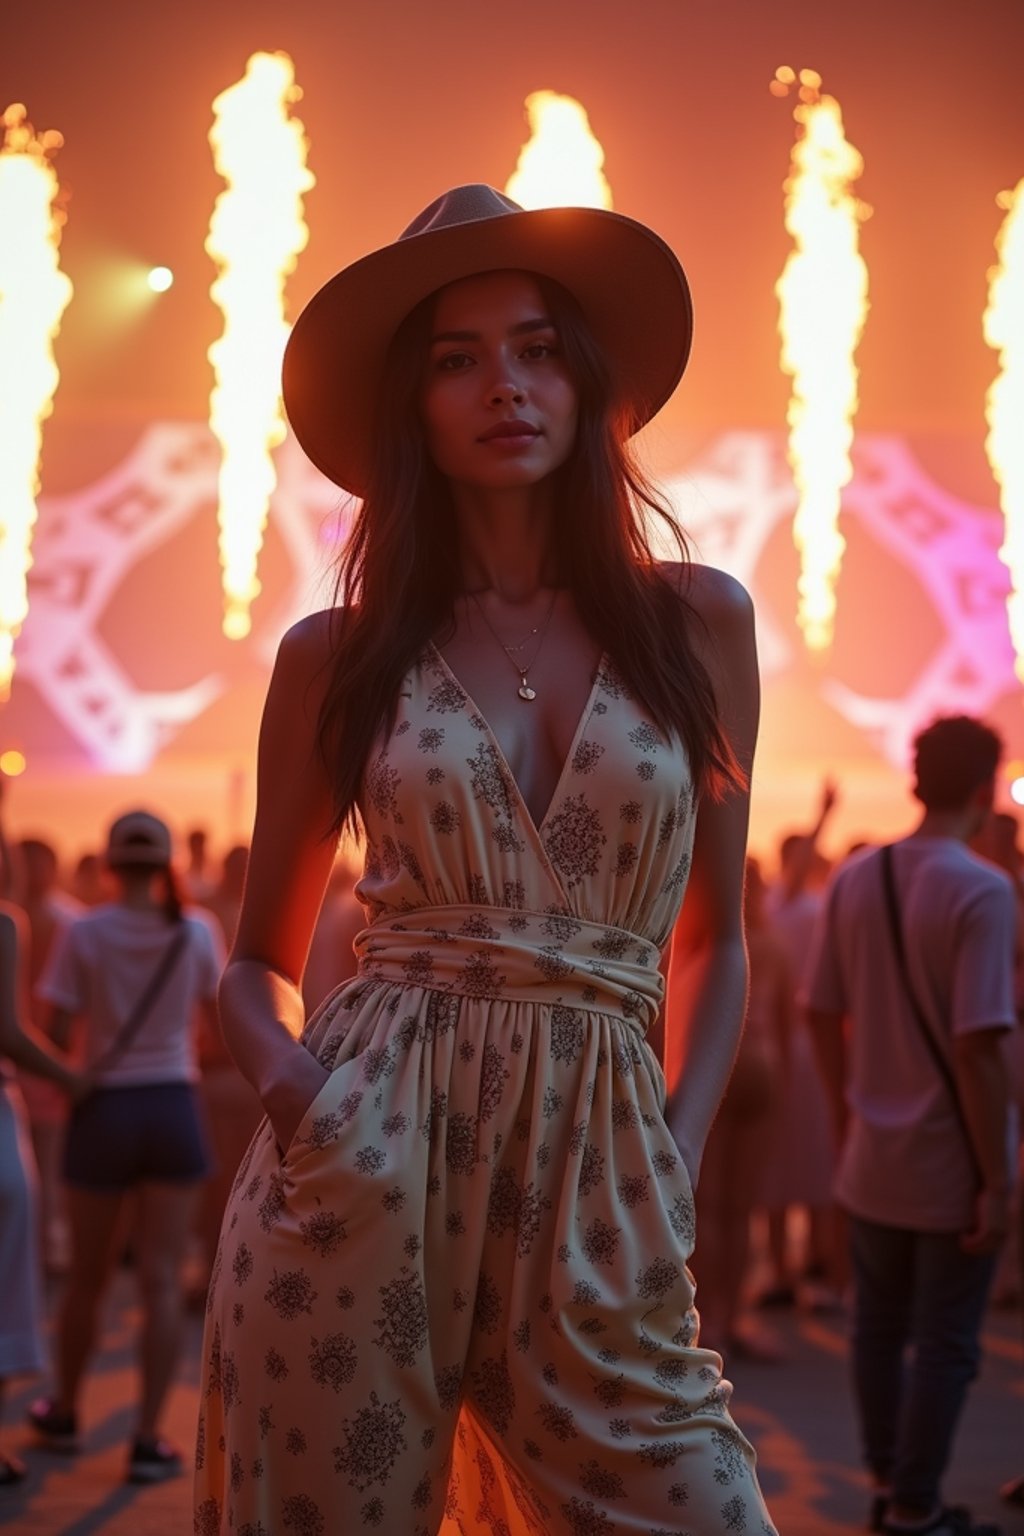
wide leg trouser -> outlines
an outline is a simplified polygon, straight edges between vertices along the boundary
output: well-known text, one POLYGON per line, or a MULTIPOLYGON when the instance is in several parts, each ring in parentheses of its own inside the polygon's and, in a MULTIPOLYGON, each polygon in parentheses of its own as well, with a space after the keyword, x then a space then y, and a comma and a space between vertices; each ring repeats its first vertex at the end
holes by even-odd
POLYGON ((377 988, 329 1051, 335 1067, 282 1160, 267 1126, 257 1134, 230 1201, 210 1299, 198 1455, 195 1529, 202 1536, 342 1536, 363 1528, 410 1536, 536 1532, 570 1536, 773 1531, 755 1479, 753 1454, 730 1415, 719 1356, 696 1347, 698 1324, 687 1260, 693 1245, 693 1205, 688 1180, 662 1115, 663 1085, 652 1055, 629 1027, 607 1015, 573 1010, 552 1029, 551 1009, 526 1003, 481 1005, 409 988, 377 988))

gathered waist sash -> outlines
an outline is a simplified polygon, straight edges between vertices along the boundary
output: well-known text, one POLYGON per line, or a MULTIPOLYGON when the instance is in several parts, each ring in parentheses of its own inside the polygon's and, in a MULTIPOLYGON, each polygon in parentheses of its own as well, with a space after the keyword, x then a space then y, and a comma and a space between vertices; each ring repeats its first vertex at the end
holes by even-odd
POLYGON ((358 933, 354 946, 361 976, 483 999, 503 999, 580 1008, 616 1015, 644 1033, 657 1016, 665 989, 655 946, 635 933, 561 914, 466 904, 426 907, 384 918, 358 933))

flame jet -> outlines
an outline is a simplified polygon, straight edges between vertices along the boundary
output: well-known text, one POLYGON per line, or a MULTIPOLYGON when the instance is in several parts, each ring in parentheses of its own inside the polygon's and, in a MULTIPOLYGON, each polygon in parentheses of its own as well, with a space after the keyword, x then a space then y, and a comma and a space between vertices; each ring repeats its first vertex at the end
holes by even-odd
POLYGON ((280 396, 280 367, 289 328, 284 317, 284 285, 308 239, 301 198, 316 180, 306 166, 307 143, 302 122, 288 114, 289 105, 300 98, 290 57, 283 53, 251 55, 243 79, 220 94, 213 103, 215 119, 209 135, 217 169, 228 184, 216 201, 205 249, 221 268, 210 293, 224 314, 224 330, 208 351, 216 381, 211 394, 210 425, 223 450, 219 479, 219 542, 225 602, 223 628, 228 638, 243 639, 251 630, 250 606, 260 591, 256 568, 276 479, 272 450, 286 435, 280 396))
MULTIPOLYGON (((800 101, 793 114, 800 127, 785 185, 785 225, 795 244, 775 289, 780 302, 781 366, 794 380, 788 409, 789 457, 799 497, 793 532, 801 558, 797 617, 809 649, 824 652, 832 642, 836 604, 834 589, 846 543, 838 529, 841 491, 853 474, 849 455, 858 400, 855 353, 868 310, 868 272, 859 250, 859 225, 871 212, 850 190, 864 168, 861 155, 846 139, 840 106, 834 98, 819 94, 820 78, 813 70, 800 71, 800 101)), ((795 72, 782 68, 771 85, 774 95, 786 94, 795 72)))
POLYGON ((986 439, 987 456, 1000 489, 1000 499, 1005 521, 1004 541, 999 553, 1011 576, 1011 589, 1007 602, 1010 632, 1016 658, 1015 668, 1018 678, 1024 683, 1024 440, 1021 433, 1024 422, 1024 178, 1012 192, 1002 192, 996 202, 1007 211, 995 241, 1000 262, 989 271, 989 296, 983 322, 985 341, 1000 354, 1000 371, 986 394, 986 413, 989 429, 986 439))
POLYGON ((603 173, 604 149, 592 132, 586 110, 576 99, 547 90, 530 93, 525 102, 532 136, 521 150, 516 170, 505 185, 505 193, 526 208, 584 206, 611 209, 613 205, 611 188, 603 173))
POLYGON ((51 130, 37 138, 22 104, 11 104, 0 119, 5 133, 0 150, 0 377, 0 702, 8 697, 14 671, 14 643, 28 613, 27 573, 31 565, 31 542, 36 518, 43 422, 51 415, 59 377, 52 344, 73 291, 71 281, 59 266, 59 244, 64 215, 56 203, 60 186, 49 157, 64 143, 61 134, 51 130))

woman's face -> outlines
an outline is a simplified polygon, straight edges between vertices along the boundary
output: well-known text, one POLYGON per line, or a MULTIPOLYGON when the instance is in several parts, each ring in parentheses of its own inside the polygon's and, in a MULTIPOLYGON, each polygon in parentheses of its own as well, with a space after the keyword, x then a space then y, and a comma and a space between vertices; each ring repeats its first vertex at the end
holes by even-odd
POLYGON ((558 335, 535 280, 523 271, 499 271, 475 276, 449 285, 438 294, 430 334, 429 352, 420 405, 428 449, 437 468, 453 483, 482 490, 501 490, 537 484, 565 462, 575 440, 578 396, 562 355, 558 335))

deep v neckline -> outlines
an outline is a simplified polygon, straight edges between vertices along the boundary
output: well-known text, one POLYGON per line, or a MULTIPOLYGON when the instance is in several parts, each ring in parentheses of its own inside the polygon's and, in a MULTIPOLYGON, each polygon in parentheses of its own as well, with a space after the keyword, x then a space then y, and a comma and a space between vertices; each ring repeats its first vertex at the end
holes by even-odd
POLYGON ((581 738, 592 715, 599 685, 605 667, 606 655, 604 651, 600 654, 591 686, 581 711, 570 745, 543 816, 539 822, 535 820, 499 741, 489 722, 469 692, 457 676, 436 644, 431 639, 430 648, 449 679, 458 689, 464 700, 464 708, 482 723, 481 728, 497 755, 502 769, 512 788, 522 817, 538 843, 543 847, 543 834, 557 801, 576 754, 581 738))

